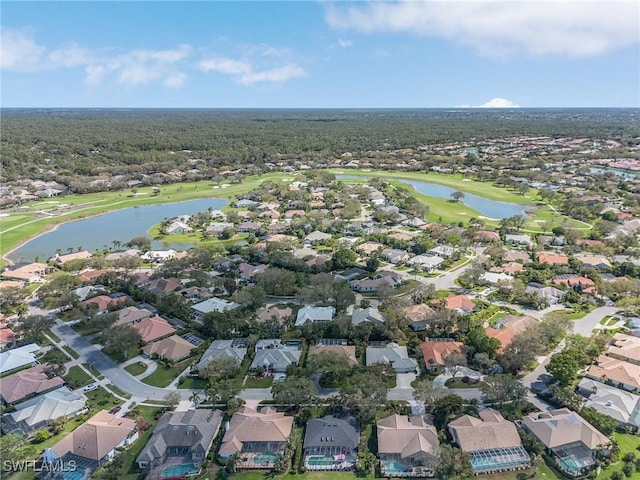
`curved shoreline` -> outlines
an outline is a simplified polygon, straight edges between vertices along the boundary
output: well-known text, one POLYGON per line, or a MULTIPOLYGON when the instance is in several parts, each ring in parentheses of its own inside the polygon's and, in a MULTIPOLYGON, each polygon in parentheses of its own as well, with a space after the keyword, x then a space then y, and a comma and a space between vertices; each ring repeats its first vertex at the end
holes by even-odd
MULTIPOLYGON (((173 202, 168 202, 152 203, 141 205, 131 205, 120 208, 111 209, 103 212, 84 215, 53 224, 49 224, 45 226, 44 230, 33 235, 27 237, 18 243, 18 244, 2 255, 2 260, 6 263, 7 267, 16 263, 7 257, 26 244, 42 236, 53 232, 63 225, 78 221, 82 221, 108 214, 113 212, 130 208, 137 208, 147 206, 156 206, 168 204, 174 204, 198 200, 214 199, 229 202, 229 199, 216 196, 209 197, 205 196, 203 197, 184 200, 180 200, 173 202)), ((72 214, 82 210, 80 209, 72 211, 65 213, 67 214, 72 214)), ((35 219, 31 221, 33 222, 39 221, 43 219, 35 219)), ((148 228, 146 232, 148 233, 148 228)))

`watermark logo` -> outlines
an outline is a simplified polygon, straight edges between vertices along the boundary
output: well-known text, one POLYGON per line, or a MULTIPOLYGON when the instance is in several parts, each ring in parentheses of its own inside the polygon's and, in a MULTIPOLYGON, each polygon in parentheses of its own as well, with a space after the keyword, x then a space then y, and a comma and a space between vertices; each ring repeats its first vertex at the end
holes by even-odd
POLYGON ((41 472, 68 472, 75 471, 78 469, 76 461, 72 460, 65 462, 58 460, 52 462, 48 462, 32 460, 22 460, 18 461, 10 460, 6 460, 2 462, 2 470, 6 472, 20 472, 24 471, 41 472))

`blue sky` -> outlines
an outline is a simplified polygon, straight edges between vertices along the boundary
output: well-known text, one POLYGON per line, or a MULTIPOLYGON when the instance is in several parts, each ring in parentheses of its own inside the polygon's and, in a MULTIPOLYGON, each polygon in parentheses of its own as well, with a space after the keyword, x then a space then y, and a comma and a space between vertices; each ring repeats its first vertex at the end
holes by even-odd
POLYGON ((251 1, 30 2, 2 0, 1 25, 1 106, 6 107, 189 107, 224 108, 406 108, 491 107, 640 107, 640 4, 635 1, 557 0, 528 1, 462 0, 373 2, 251 1))

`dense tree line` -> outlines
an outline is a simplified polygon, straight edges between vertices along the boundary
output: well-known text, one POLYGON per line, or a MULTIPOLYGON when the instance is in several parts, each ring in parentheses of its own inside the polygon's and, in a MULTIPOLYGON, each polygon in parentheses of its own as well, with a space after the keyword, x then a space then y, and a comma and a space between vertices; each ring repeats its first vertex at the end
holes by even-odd
POLYGON ((431 143, 523 135, 568 136, 615 139, 625 143, 639 135, 632 110, 527 110, 503 112, 482 111, 400 110, 347 111, 337 110, 123 110, 11 110, 3 110, 1 145, 3 180, 14 180, 24 177, 53 179, 67 183, 78 178, 123 174, 137 176, 158 174, 176 169, 183 171, 197 168, 201 176, 212 177, 221 167, 262 169, 265 163, 292 159, 304 161, 321 161, 347 152, 386 151, 402 148, 415 148, 431 143))

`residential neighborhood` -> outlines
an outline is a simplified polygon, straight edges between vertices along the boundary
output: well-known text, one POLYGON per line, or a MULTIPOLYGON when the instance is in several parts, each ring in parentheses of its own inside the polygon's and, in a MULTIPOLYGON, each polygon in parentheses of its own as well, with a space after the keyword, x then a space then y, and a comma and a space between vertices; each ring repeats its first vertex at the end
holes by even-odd
POLYGON ((282 475, 288 472, 389 477, 435 478, 532 474, 545 473, 546 478, 591 478, 635 465, 628 445, 640 445, 640 350, 637 291, 640 274, 636 233, 624 234, 621 229, 638 218, 636 210, 618 204, 617 211, 630 213, 607 225, 611 230, 591 239, 573 223, 532 229, 521 215, 494 221, 461 217, 458 222, 429 221, 427 212, 408 192, 377 176, 363 182, 347 182, 327 170, 310 170, 282 182, 266 180, 220 209, 166 219, 161 236, 197 235, 213 243, 183 251, 130 244, 93 252, 82 250, 53 256, 47 263, 25 261, 4 269, 0 289, 9 301, 23 293, 25 298, 5 305, 2 318, 0 364, 3 433, 16 441, 11 453, 65 466, 76 480, 127 474, 142 479, 207 478, 219 471, 240 478, 248 471, 282 475))

